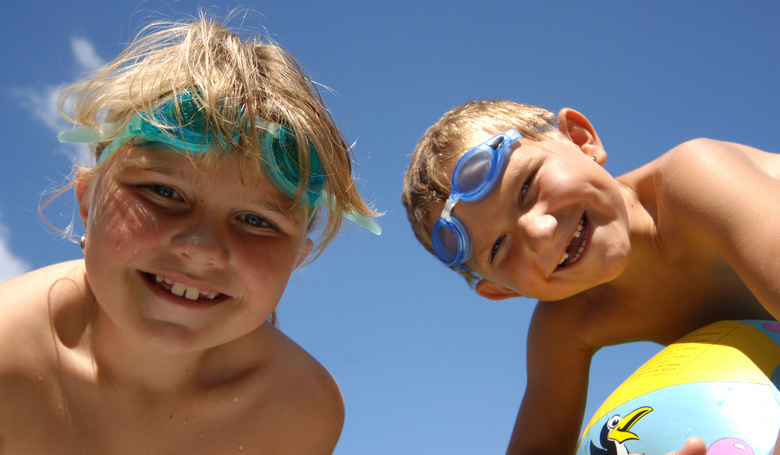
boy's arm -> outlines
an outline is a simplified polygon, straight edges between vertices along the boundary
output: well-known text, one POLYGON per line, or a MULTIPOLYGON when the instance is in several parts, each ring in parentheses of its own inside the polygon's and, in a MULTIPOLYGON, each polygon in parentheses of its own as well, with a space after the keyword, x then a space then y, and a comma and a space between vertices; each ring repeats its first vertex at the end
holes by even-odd
POLYGON ((576 313, 562 311, 567 306, 560 302, 540 302, 532 319, 528 337, 527 370, 528 378, 526 391, 519 411, 507 453, 527 455, 536 454, 574 454, 577 444, 586 402, 589 370, 593 351, 577 338, 576 313))
POLYGON ((770 154, 743 145, 701 139, 682 144, 665 155, 660 162, 660 171, 657 175, 661 195, 662 207, 686 238, 704 244, 724 257, 735 270, 751 291, 775 318, 780 318, 780 212, 780 155, 770 154))

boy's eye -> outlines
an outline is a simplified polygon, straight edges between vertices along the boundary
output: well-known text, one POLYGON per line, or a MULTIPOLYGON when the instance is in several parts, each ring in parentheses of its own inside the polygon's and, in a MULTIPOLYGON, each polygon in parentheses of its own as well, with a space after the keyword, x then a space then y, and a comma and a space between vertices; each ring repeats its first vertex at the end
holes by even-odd
POLYGON ((497 252, 501 246, 506 236, 502 235, 494 244, 490 254, 490 263, 492 264, 496 255, 497 252))
POLYGON ((525 196, 531 185, 535 176, 536 172, 532 172, 528 177, 524 183, 521 189, 521 201, 525 202, 525 196))

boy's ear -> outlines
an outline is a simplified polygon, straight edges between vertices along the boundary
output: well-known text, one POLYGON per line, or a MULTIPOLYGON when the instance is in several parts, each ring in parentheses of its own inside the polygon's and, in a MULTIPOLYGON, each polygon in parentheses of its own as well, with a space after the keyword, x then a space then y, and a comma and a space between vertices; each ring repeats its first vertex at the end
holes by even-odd
POLYGON ((77 201, 79 205, 79 213, 86 228, 91 191, 90 190, 93 177, 90 169, 82 166, 76 172, 75 186, 77 201))
POLYGON ((593 126, 585 116, 576 110, 569 108, 562 108, 558 115, 558 128, 560 132, 578 146, 587 155, 592 158, 602 166, 606 161, 607 155, 599 138, 593 126))
POLYGON ((478 295, 493 300, 502 300, 514 297, 522 297, 522 294, 501 285, 482 279, 477 284, 475 289, 478 295))

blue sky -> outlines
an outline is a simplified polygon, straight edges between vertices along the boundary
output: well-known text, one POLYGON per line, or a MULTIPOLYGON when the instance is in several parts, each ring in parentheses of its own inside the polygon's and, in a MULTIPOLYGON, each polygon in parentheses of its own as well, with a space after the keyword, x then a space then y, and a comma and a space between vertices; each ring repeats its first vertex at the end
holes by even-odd
MULTIPOLYGON (((386 215, 380 220, 385 232, 379 238, 349 227, 316 262, 294 276, 278 309, 282 329, 320 360, 339 381, 347 404, 347 419, 336 454, 483 454, 504 452, 525 385, 525 334, 535 302, 523 298, 493 303, 472 294, 462 280, 440 265, 414 239, 399 201, 402 180, 412 149, 426 128, 451 107, 473 99, 504 98, 540 105, 554 111, 569 106, 584 112, 596 127, 610 157, 606 168, 616 176, 647 162, 682 141, 701 136, 734 141, 777 152, 780 97, 780 5, 769 1, 597 1, 402 1, 386 2, 291 0, 245 4, 260 12, 243 22, 249 29, 265 30, 296 57, 313 78, 335 90, 324 95, 347 139, 356 143, 360 192, 386 215)), ((56 116, 53 101, 62 84, 114 57, 149 18, 177 18, 203 7, 220 15, 241 4, 235 2, 74 0, 47 3, 0 0, 0 128, 3 162, 0 173, 0 281, 41 266, 82 256, 78 246, 62 239, 38 217, 37 207, 51 190, 61 185, 84 151, 57 143, 55 133, 69 126, 56 116)), ((594 359, 587 416, 591 415, 610 391, 660 348, 654 344, 640 343, 603 349, 594 359)), ((65 227, 74 215, 70 194, 51 205, 45 213, 56 226, 65 227)))

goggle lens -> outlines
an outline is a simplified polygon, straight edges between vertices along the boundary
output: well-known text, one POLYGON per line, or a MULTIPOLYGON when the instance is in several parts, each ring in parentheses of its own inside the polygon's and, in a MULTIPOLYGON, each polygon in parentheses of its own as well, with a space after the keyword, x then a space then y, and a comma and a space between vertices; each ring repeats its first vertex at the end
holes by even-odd
POLYGON ((450 219, 452 220, 439 219, 435 225, 432 234, 432 246, 437 257, 447 266, 454 267, 464 262, 471 254, 469 237, 467 232, 461 222, 455 218, 450 219))
POLYGON ((459 159, 454 168, 451 183, 452 189, 439 220, 435 223, 432 233, 432 245, 436 256, 446 265, 460 271, 465 269, 464 263, 471 259, 472 248, 467 229, 459 219, 450 213, 459 200, 474 201, 482 199, 492 191, 504 170, 511 152, 510 146, 522 137, 516 130, 509 130, 491 138, 470 150, 459 159))
POLYGON ((468 200, 467 196, 475 193, 486 183, 492 167, 493 155, 492 149, 486 148, 480 148, 480 149, 469 152, 470 156, 464 156, 465 160, 459 161, 453 173, 452 186, 454 190, 462 195, 461 198, 468 200))
MULTIPOLYGON (((287 126, 281 125, 276 133, 268 132, 264 153, 269 163, 266 170, 271 178, 280 185, 285 187, 285 191, 290 198, 295 194, 300 176, 301 166, 298 153, 298 142, 295 136, 287 126), (285 183, 279 181, 280 177, 285 183)), ((305 189, 312 205, 314 201, 324 189, 325 179, 318 156, 313 147, 309 144, 309 178, 305 189)))

